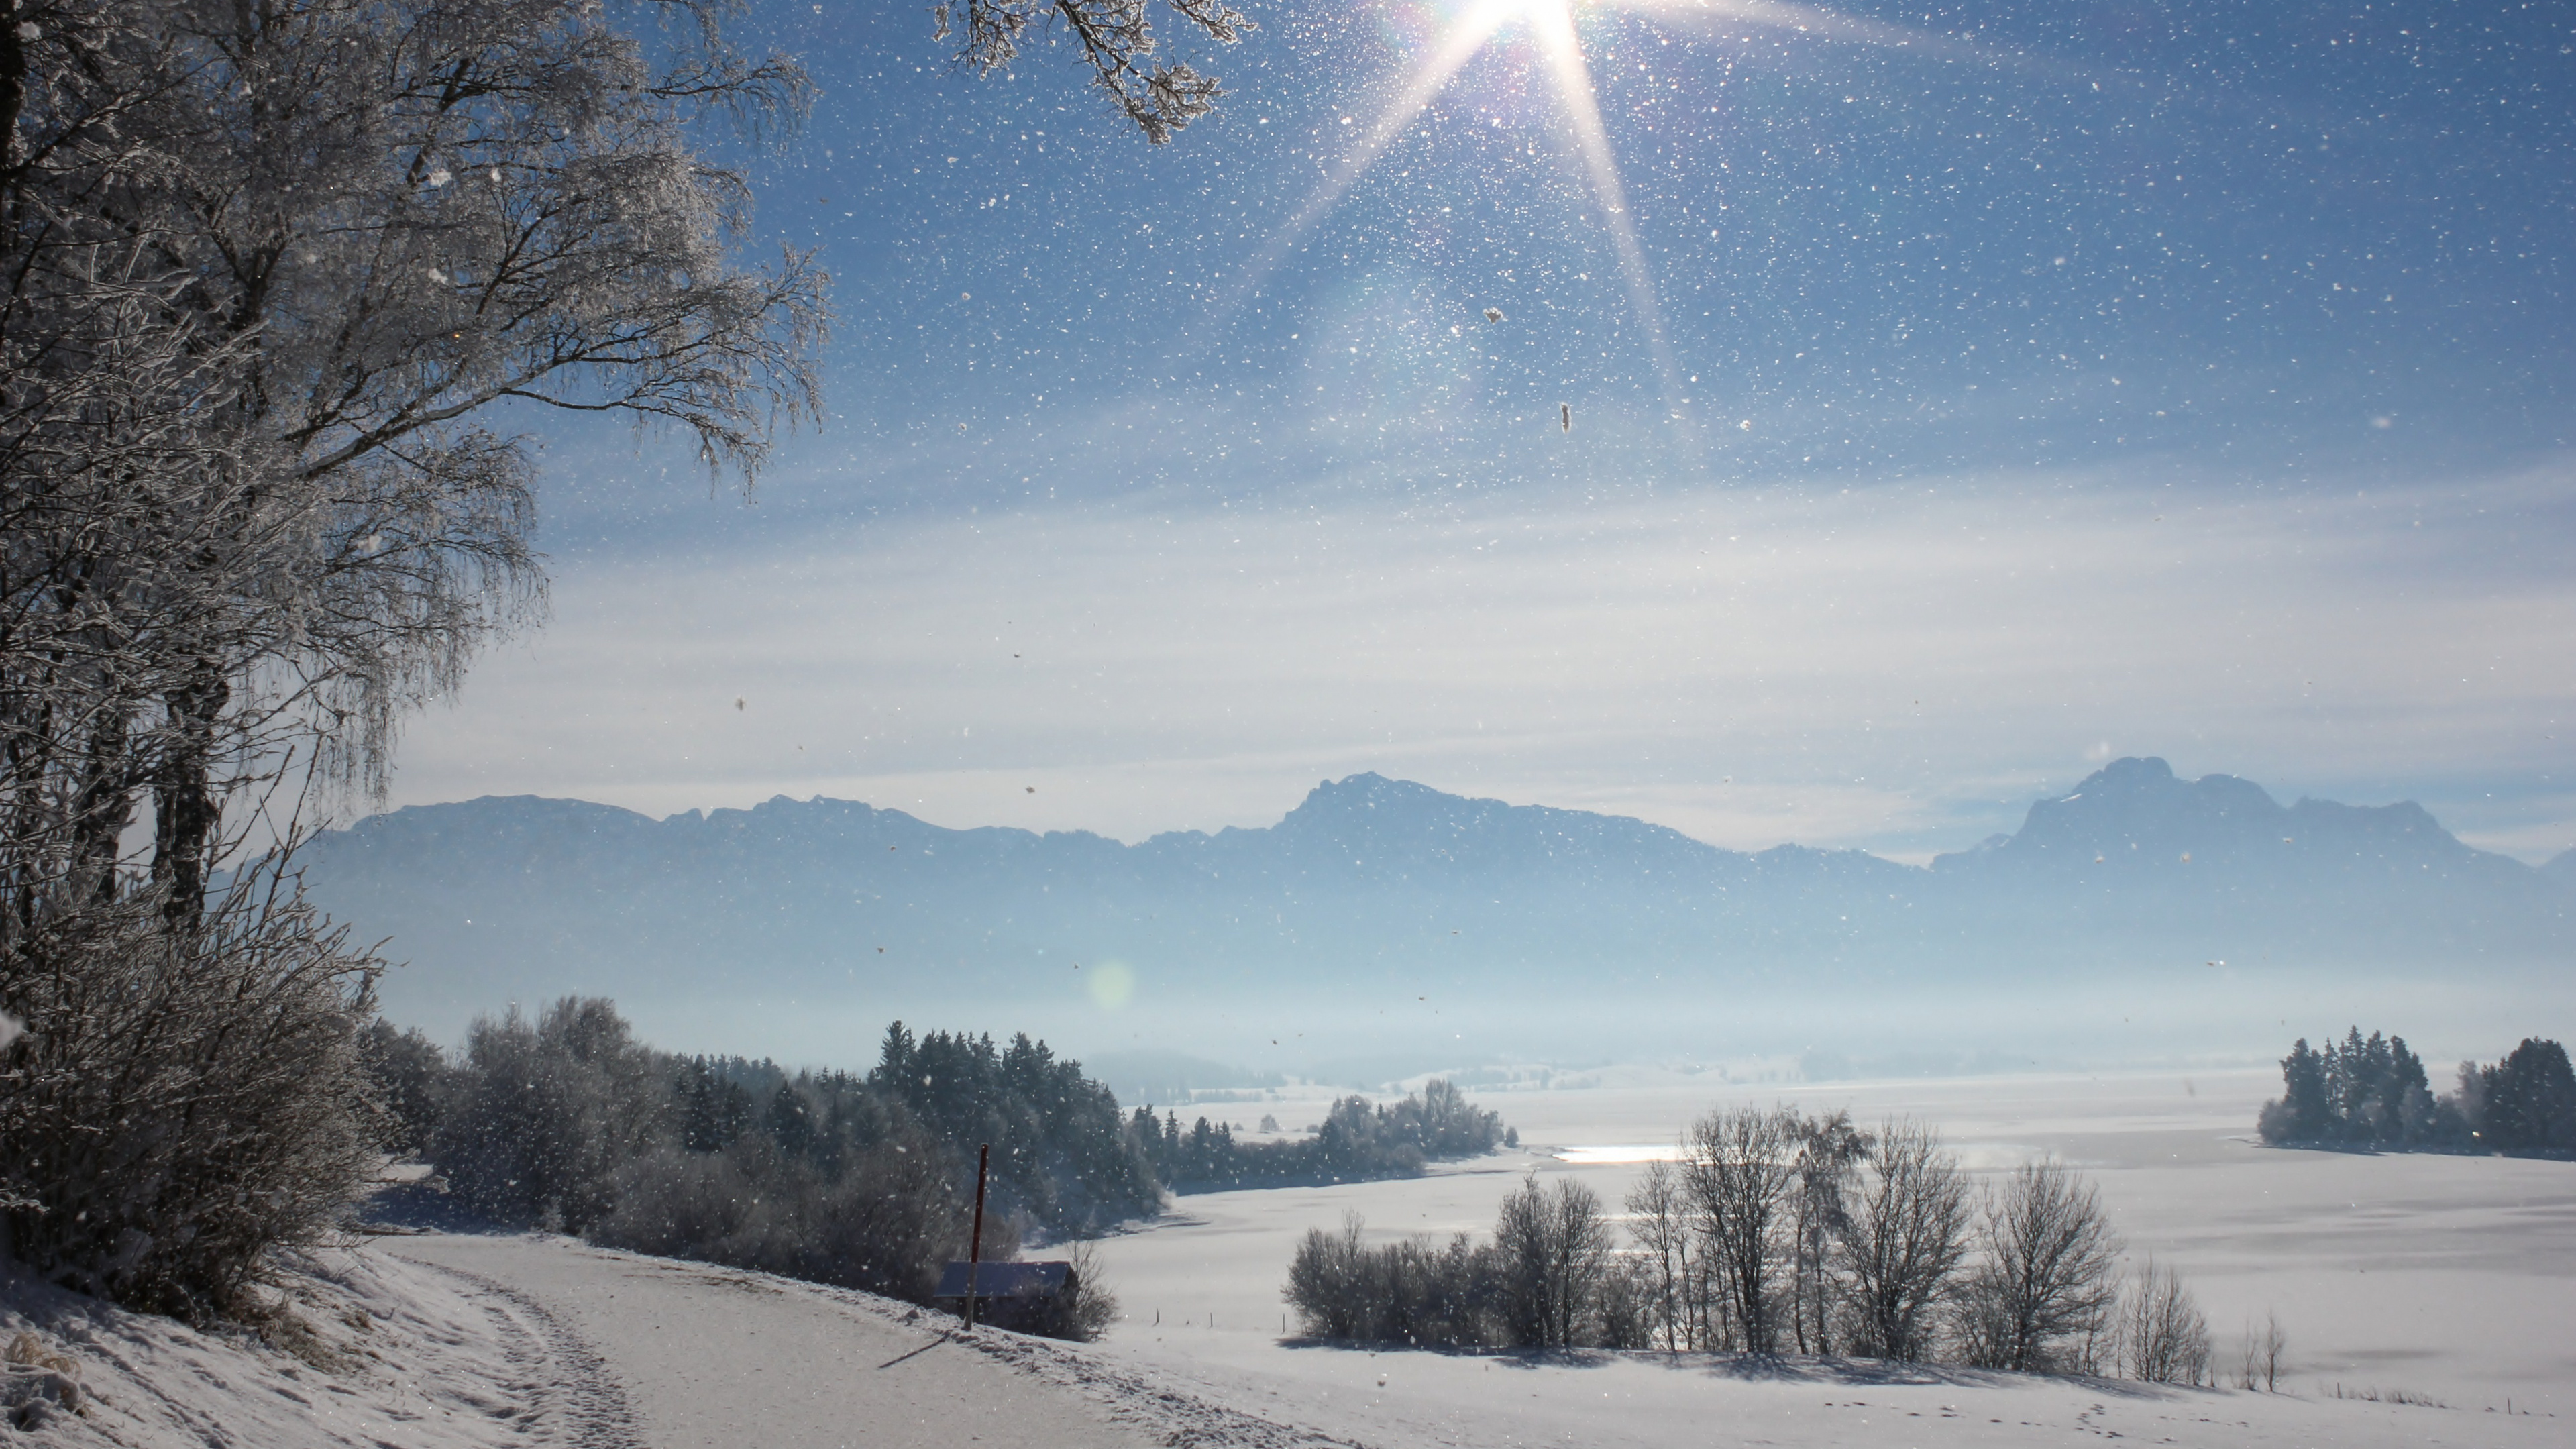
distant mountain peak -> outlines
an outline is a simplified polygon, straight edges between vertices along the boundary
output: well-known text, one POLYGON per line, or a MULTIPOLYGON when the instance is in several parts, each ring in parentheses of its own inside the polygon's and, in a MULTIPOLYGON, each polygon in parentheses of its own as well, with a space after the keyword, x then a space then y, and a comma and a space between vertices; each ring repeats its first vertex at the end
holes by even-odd
POLYGON ((2106 764, 2065 795, 2033 802, 2019 832, 1989 839, 1972 850, 1935 857, 1934 869, 2173 869, 2220 864, 2264 872, 2279 868, 2291 855, 2391 865, 2401 860, 2426 867, 2492 859, 2460 842, 2414 801, 2371 807, 2305 799, 2286 807, 2257 783, 2223 773, 2182 780, 2161 757, 2129 757, 2106 764))
POLYGON ((2168 762, 2163 757, 2124 757, 2112 762, 2085 779, 2069 796, 2094 792, 2147 789, 2175 781, 2176 777, 2168 762))

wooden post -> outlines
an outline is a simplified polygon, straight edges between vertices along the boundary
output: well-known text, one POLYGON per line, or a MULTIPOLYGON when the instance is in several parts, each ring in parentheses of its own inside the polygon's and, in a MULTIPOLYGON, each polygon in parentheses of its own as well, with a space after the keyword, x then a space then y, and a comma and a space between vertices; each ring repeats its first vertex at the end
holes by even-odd
POLYGON ((980 1273, 980 1244, 985 1202, 990 1149, 989 1143, 979 1148, 979 1166, 970 1243, 969 1273, 966 1287, 964 1321, 967 1331, 972 1332, 976 1319, 976 1302, 980 1273))

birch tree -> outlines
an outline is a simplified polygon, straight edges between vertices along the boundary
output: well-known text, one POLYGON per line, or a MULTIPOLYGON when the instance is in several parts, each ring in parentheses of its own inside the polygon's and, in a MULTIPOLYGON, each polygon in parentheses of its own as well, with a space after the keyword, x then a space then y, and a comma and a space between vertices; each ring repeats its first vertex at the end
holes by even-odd
MULTIPOLYGON (((1186 61, 1164 59, 1163 39, 1156 34, 1147 0, 944 0, 933 8, 937 37, 957 41, 956 62, 983 75, 1011 66, 1030 34, 1058 26, 1071 40, 1103 96, 1154 144, 1165 143, 1191 122, 1211 112, 1223 93, 1216 77, 1199 72, 1186 61)), ((1192 30, 1222 44, 1235 44, 1253 23, 1220 0, 1167 0, 1168 8, 1192 30)))
POLYGON ((270 1243, 315 1230, 349 1197, 375 1126, 354 1047, 376 966, 303 907, 279 856, 241 857, 254 831, 291 843, 318 791, 381 788, 399 718, 455 683, 474 652, 542 607, 531 530, 535 422, 550 411, 619 413, 688 437, 709 466, 749 480, 778 426, 811 408, 824 281, 800 253, 748 264, 746 184, 695 147, 704 124, 791 122, 806 90, 793 62, 739 51, 717 0, 247 0, 40 0, 15 6, 0 45, 0 824, 0 1008, 26 1028, 0 1055, 0 1194, 15 1255, 87 1290, 197 1316, 229 1309, 270 1243))

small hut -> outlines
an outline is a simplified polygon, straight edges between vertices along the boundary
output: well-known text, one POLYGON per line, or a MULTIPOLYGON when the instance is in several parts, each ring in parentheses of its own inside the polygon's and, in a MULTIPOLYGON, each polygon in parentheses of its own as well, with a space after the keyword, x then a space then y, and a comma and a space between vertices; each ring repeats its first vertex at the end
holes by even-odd
MULTIPOLYGON (((1079 1280, 1072 1263, 1061 1261, 984 1262, 974 1267, 975 1321, 1014 1331, 1061 1337, 1079 1290, 1079 1280)), ((943 1268, 934 1296, 937 1306, 964 1314, 970 1264, 953 1260, 943 1268)))

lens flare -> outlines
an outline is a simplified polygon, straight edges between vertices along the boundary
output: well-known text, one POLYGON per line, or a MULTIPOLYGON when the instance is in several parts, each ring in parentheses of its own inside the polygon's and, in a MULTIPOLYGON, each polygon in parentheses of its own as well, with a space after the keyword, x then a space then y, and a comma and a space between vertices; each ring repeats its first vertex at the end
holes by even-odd
POLYGON ((1136 983, 1134 971, 1123 963, 1111 960, 1101 962, 1085 973, 1085 989, 1095 1005, 1105 1010, 1115 1010, 1127 1004, 1134 994, 1136 983))

